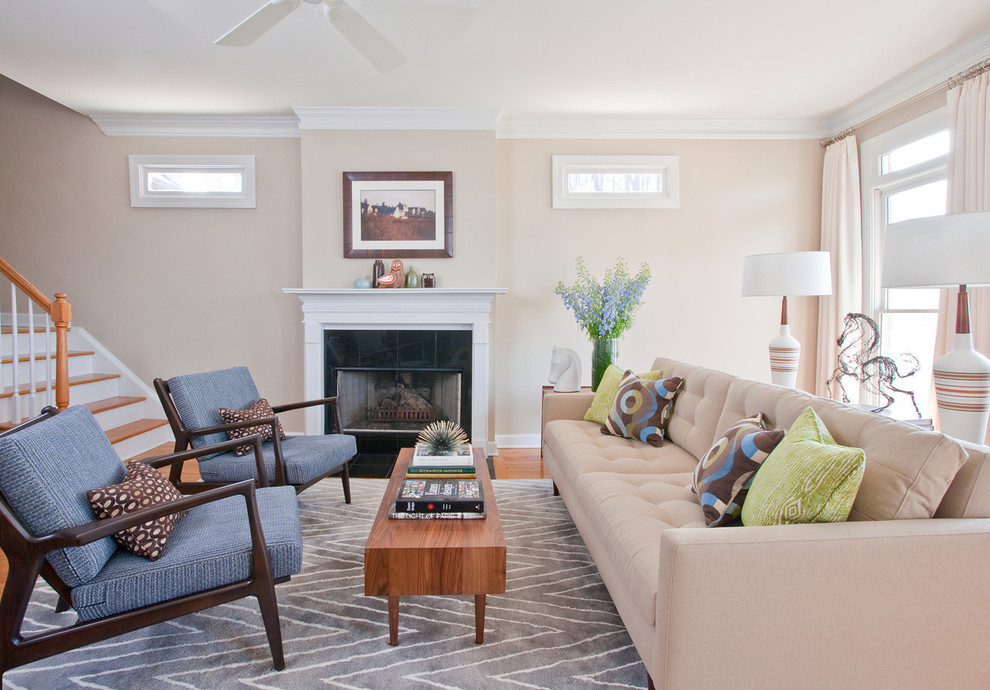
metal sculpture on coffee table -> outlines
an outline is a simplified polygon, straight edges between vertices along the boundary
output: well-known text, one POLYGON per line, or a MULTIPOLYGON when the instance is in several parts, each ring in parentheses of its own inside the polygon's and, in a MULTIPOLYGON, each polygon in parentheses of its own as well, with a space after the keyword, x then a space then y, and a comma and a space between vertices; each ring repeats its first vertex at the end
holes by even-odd
POLYGON ((827 382, 827 387, 836 382, 842 393, 842 402, 851 402, 843 380, 850 376, 861 385, 866 392, 876 394, 887 402, 871 410, 878 413, 893 405, 895 393, 909 396, 917 417, 922 418, 913 392, 894 385, 894 380, 909 378, 922 368, 919 361, 913 354, 901 353, 911 370, 902 373, 897 363, 891 358, 879 354, 879 327, 873 319, 861 313, 848 313, 844 318, 844 329, 836 342, 839 348, 837 357, 838 365, 827 382))

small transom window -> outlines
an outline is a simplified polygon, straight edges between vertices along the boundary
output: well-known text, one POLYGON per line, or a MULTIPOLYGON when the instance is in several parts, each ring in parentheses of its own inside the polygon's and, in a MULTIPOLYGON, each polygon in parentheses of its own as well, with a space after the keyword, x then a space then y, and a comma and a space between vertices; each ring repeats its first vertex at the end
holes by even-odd
POLYGON ((225 207, 255 208, 255 156, 171 156, 130 155, 129 159, 131 187, 131 206, 138 207, 225 207))
POLYGON ((553 208, 679 208, 678 171, 678 156, 553 156, 553 208))

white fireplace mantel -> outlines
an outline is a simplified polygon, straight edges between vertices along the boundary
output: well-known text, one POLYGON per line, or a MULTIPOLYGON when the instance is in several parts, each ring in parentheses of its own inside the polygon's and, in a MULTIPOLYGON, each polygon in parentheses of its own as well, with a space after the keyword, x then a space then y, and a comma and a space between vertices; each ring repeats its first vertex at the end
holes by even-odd
MULTIPOLYGON (((492 306, 495 296, 506 293, 506 288, 458 289, 454 288, 414 289, 323 289, 287 288, 283 292, 298 296, 302 303, 304 334, 305 399, 324 398, 324 331, 332 330, 471 330, 472 337, 472 427, 469 433, 474 445, 483 445, 488 455, 498 452, 489 438, 489 393, 490 389, 489 338, 492 306)), ((305 429, 307 434, 323 434, 324 418, 320 408, 306 408, 305 429)))

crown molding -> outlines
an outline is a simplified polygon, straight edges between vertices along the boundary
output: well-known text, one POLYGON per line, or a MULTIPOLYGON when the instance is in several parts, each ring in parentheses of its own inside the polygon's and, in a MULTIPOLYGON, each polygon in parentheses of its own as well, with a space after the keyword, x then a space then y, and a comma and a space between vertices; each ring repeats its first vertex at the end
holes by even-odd
POLYGON ((294 116, 241 116, 130 114, 109 114, 96 113, 88 115, 107 136, 130 137, 199 137, 222 138, 300 138, 298 118, 294 116))
POLYGON ((830 135, 854 127, 912 100, 937 91, 941 88, 947 89, 947 80, 990 57, 990 29, 976 35, 939 54, 844 107, 829 119, 830 135))
POLYGON ((823 119, 719 118, 646 116, 576 116, 508 116, 500 119, 497 134, 498 138, 513 139, 816 139, 827 135, 827 122, 823 119))
POLYGON ((314 107, 301 106, 292 108, 299 119, 299 129, 304 130, 328 129, 333 130, 495 130, 501 108, 495 107, 314 107))

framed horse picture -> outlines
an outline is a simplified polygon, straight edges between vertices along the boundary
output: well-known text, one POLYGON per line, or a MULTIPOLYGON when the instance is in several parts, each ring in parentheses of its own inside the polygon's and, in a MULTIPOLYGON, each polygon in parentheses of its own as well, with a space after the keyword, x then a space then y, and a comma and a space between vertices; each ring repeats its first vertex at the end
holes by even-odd
POLYGON ((343 172, 343 232, 344 258, 449 258, 453 256, 453 205, 452 172, 343 172))

